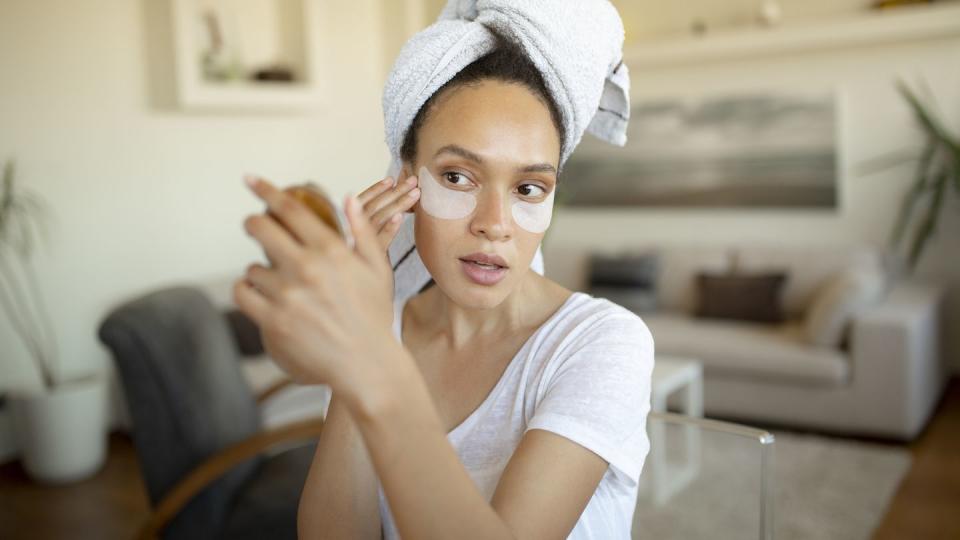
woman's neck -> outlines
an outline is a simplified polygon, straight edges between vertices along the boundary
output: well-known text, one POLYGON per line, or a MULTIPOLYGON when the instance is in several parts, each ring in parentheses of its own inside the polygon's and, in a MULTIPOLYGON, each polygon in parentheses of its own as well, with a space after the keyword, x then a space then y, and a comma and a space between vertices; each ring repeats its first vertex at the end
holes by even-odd
POLYGON ((424 313, 430 313, 429 334, 431 339, 441 339, 453 350, 467 349, 478 344, 499 340, 506 336, 539 327, 556 308, 557 289, 566 290, 533 271, 529 271, 519 285, 498 305, 492 308, 475 308, 460 306, 452 300, 436 285, 424 292, 424 313))

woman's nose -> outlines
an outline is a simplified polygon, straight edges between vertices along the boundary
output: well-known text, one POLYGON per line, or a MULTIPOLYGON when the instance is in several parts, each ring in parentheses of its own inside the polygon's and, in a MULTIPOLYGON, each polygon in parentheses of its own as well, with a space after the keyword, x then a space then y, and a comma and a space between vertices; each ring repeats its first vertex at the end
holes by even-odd
POLYGON ((510 211, 510 202, 509 197, 504 196, 492 190, 478 195, 477 208, 471 222, 471 230, 475 235, 485 236, 492 241, 508 239, 512 236, 512 217, 510 211))

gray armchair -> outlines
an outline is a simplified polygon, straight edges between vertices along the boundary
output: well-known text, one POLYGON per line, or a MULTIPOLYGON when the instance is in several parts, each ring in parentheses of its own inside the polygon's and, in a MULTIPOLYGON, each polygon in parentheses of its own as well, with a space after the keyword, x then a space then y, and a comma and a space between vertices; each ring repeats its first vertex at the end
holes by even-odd
POLYGON ((296 516, 299 498, 322 426, 322 418, 308 419, 264 431, 258 406, 289 381, 283 381, 255 396, 241 374, 242 357, 262 353, 257 327, 238 310, 222 311, 198 287, 180 286, 155 291, 114 308, 102 322, 98 331, 99 338, 112 352, 130 413, 133 439, 153 511, 140 533, 140 538, 191 539, 296 538, 296 516))

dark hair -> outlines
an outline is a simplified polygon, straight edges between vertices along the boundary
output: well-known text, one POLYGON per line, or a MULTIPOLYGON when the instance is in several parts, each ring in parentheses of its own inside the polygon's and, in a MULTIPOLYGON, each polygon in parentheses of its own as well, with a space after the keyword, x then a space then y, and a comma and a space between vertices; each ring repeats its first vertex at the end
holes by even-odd
POLYGON ((530 90, 549 110, 562 147, 564 140, 564 132, 559 110, 547 89, 541 73, 519 46, 503 39, 498 36, 498 43, 495 50, 470 64, 439 88, 424 104, 419 110, 404 137, 400 152, 401 160, 413 164, 417 153, 418 133, 428 117, 431 109, 441 95, 450 90, 463 86, 477 85, 484 80, 495 80, 522 85, 530 90))

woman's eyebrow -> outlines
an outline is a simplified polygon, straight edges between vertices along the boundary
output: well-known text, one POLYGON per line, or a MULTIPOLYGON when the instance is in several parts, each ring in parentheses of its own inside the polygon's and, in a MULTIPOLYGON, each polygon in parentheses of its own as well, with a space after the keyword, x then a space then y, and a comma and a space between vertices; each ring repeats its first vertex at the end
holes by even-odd
MULTIPOLYGON (((475 153, 455 144, 450 144, 442 147, 434 154, 433 159, 443 153, 450 153, 471 161, 481 165, 484 164, 483 159, 475 153)), ((556 174, 556 168, 552 165, 548 163, 540 163, 518 167, 516 171, 525 173, 532 172, 548 172, 556 174)))

